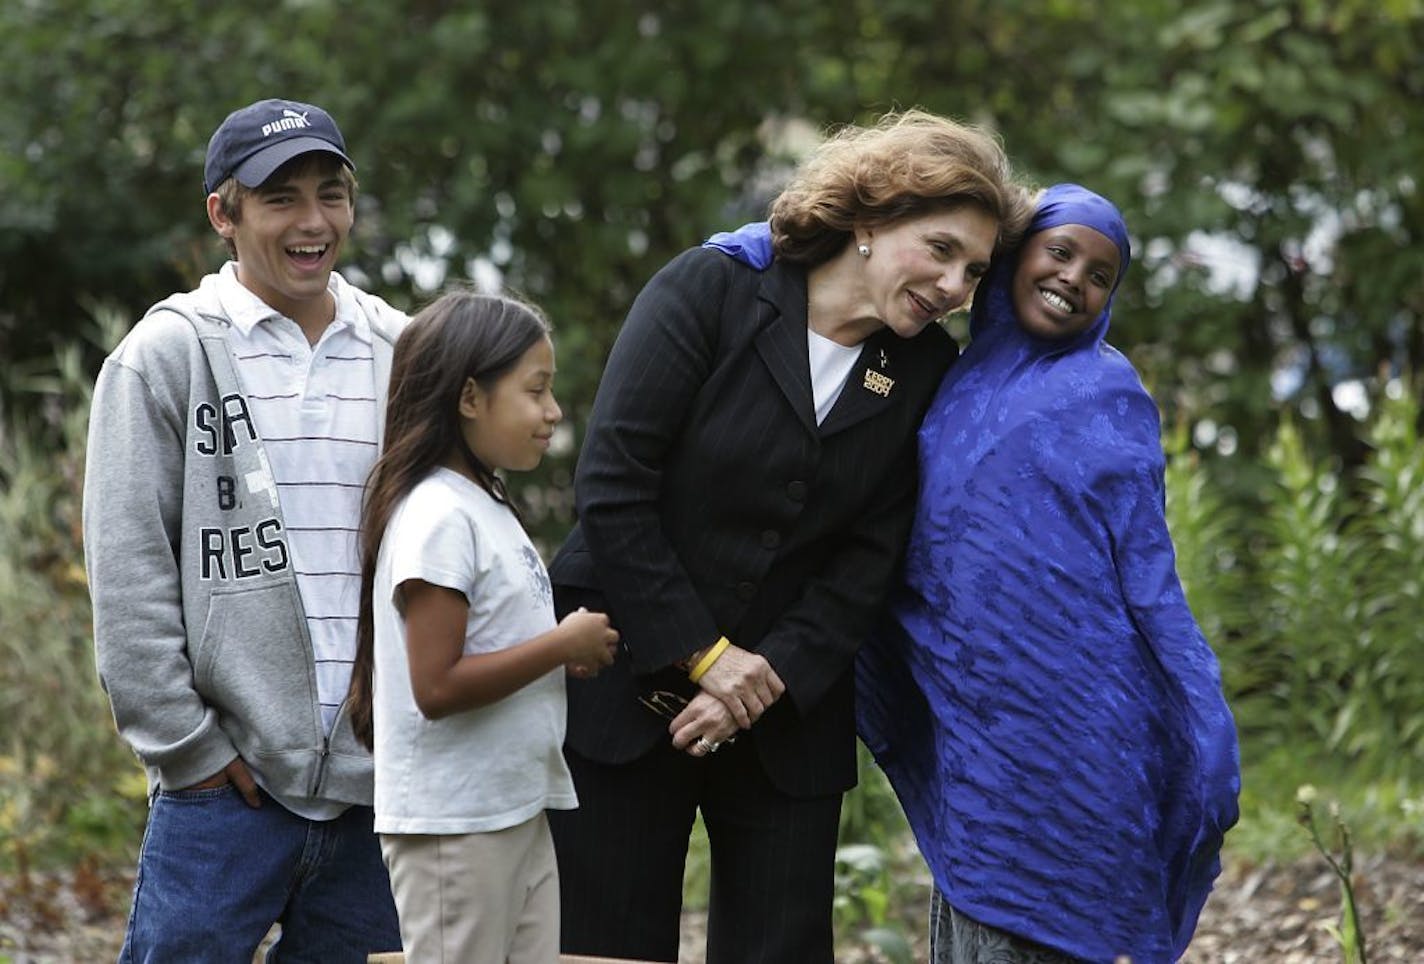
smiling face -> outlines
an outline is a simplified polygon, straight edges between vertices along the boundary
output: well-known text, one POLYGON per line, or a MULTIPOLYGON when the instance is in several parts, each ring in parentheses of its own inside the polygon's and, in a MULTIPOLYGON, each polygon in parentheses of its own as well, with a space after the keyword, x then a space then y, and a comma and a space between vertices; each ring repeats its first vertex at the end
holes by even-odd
POLYGON ((300 158, 276 171, 263 185, 244 194, 238 218, 229 218, 217 193, 208 196, 208 210, 214 229, 236 247, 238 280, 271 307, 304 325, 316 317, 331 317, 326 285, 355 218, 351 192, 340 176, 339 160, 302 164, 300 158))
POLYGON ((966 303, 988 267, 1000 225, 995 217, 977 204, 965 204, 949 209, 941 209, 876 227, 856 230, 856 243, 869 246, 871 253, 864 261, 867 288, 874 315, 901 337, 912 338, 932 322, 966 303))
MULTIPOLYGON (((467 380, 460 396, 459 409, 464 440, 476 457, 487 466, 498 469, 526 471, 536 467, 548 449, 554 428, 562 418, 562 412, 553 394, 552 385, 555 370, 553 346, 548 338, 542 336, 487 391, 473 379, 467 380)), ((462 462, 457 455, 452 457, 451 466, 460 466, 462 462)))
POLYGON ((1046 229, 1029 237, 1024 243, 1012 285, 1013 303, 1021 328, 1033 336, 1053 340, 1069 338, 1089 328, 1102 311, 1116 284, 1120 266, 1120 253, 1115 243, 1097 230, 1080 224, 1066 224, 1046 229))

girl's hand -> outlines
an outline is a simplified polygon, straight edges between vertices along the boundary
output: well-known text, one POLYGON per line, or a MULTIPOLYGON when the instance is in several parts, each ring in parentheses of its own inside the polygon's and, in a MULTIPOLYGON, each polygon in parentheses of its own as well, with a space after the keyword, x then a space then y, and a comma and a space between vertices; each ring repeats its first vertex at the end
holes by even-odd
POLYGON ((568 673, 577 678, 587 678, 595 675, 602 666, 610 665, 615 658, 619 636, 605 613, 591 612, 582 607, 560 620, 559 627, 567 640, 566 663, 568 673))
POLYGON ((737 723, 723 702, 705 691, 696 695, 669 725, 674 747, 696 757, 705 756, 736 737, 738 730, 737 723))
POLYGON ((715 697, 723 703, 741 728, 747 729, 785 692, 785 685, 768 661, 763 656, 730 644, 726 649, 698 681, 704 692, 715 697))

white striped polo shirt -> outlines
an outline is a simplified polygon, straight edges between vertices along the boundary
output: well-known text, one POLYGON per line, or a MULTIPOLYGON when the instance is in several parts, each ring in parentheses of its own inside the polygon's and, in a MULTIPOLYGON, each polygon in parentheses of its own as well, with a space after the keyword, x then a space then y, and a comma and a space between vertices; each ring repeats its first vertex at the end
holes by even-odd
POLYGON ((322 717, 328 733, 347 692, 355 650, 360 587, 358 530, 362 489, 378 452, 376 397, 371 329, 356 305, 350 285, 333 271, 328 286, 336 301, 335 318, 313 347, 295 321, 280 314, 237 281, 235 262, 228 262, 219 273, 218 295, 231 326, 227 331, 237 374, 275 477, 294 570, 312 643, 322 717))

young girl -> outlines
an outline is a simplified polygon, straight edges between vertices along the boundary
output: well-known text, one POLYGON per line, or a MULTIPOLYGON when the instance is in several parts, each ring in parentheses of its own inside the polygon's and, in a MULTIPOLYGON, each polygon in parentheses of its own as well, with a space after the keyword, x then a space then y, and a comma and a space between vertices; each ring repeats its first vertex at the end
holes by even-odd
POLYGON ((1058 184, 1044 193, 1021 248, 994 263, 974 299, 970 346, 943 382, 919 432, 920 490, 901 580, 892 593, 887 621, 858 653, 857 694, 860 734, 888 773, 934 877, 930 959, 937 964, 1060 964, 1082 960, 1167 964, 1183 955, 1219 867, 1223 834, 1236 822, 1239 769, 1236 734, 1214 654, 1194 620, 1179 582, 1165 514, 1159 413, 1129 361, 1106 342, 1113 294, 1129 264, 1128 232, 1122 216, 1109 200, 1076 185, 1058 184))
POLYGON ((578 610, 556 624, 546 570, 522 527, 496 470, 530 470, 540 462, 562 413, 552 393, 554 354, 547 323, 534 308, 507 298, 460 291, 444 295, 414 318, 395 346, 383 454, 371 472, 362 517, 362 599, 351 701, 353 724, 375 758, 375 819, 398 910, 408 960, 555 962, 559 951, 559 885, 545 810, 575 808, 577 799, 561 751, 565 727, 564 671, 587 677, 612 661, 618 637, 604 614, 578 610))

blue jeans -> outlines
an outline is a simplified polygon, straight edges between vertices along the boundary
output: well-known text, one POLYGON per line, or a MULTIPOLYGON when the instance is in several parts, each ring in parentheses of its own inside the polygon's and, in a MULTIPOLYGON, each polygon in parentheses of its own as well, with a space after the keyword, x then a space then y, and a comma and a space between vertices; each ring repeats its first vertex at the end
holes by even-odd
POLYGON ((251 964, 256 949, 274 922, 281 925, 281 937, 266 959, 275 962, 365 962, 368 953, 401 949, 397 917, 370 807, 352 807, 332 821, 313 821, 294 815, 263 792, 261 808, 249 808, 235 788, 229 785, 211 789, 159 793, 153 801, 140 855, 130 916, 119 964, 178 962, 251 964))

